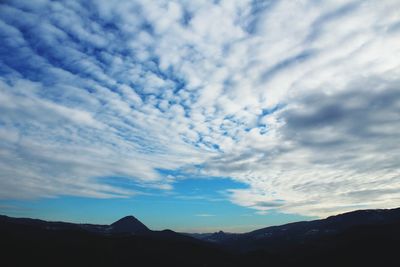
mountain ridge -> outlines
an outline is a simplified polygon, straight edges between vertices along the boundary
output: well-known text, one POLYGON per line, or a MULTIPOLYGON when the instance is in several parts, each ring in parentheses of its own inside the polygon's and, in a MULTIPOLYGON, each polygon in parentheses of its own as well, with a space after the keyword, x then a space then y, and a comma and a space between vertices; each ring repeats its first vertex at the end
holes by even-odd
POLYGON ((259 243, 262 240, 274 240, 269 242, 276 242, 276 239, 288 239, 292 242, 304 238, 318 238, 327 235, 331 235, 339 233, 354 226, 370 225, 375 224, 393 223, 400 222, 400 208, 392 209, 375 209, 357 210, 336 215, 328 216, 327 218, 307 221, 302 221, 273 226, 269 226, 244 233, 226 233, 222 231, 211 233, 194 234, 186 233, 187 235, 209 242, 219 243, 225 246, 232 247, 237 249, 243 246, 248 247, 255 248, 251 243, 255 242, 259 243))
POLYGON ((138 233, 135 229, 123 232, 113 232, 113 225, 137 226, 142 223, 132 216, 124 217, 109 225, 78 224, 59 222, 48 222, 35 219, 0 216, 0 249, 3 253, 5 266, 26 266, 30 265, 47 266, 82 266, 83 262, 87 266, 128 266, 134 264, 141 266, 175 266, 251 267, 272 266, 330 266, 398 266, 398 245, 400 241, 400 208, 381 210, 361 210, 328 217, 320 220, 298 222, 263 228, 243 234, 217 232, 210 236, 212 240, 201 240, 169 230, 157 231, 150 230, 138 233), (17 253, 22 257, 13 257, 17 253))

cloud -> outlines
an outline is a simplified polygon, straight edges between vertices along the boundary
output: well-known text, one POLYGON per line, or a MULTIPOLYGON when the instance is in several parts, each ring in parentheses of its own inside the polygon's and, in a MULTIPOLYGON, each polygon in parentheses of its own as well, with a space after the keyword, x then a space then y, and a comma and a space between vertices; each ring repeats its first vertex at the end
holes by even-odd
POLYGON ((322 216, 359 207, 391 207, 400 205, 400 196, 393 190, 399 182, 399 112, 400 106, 399 79, 400 33, 397 1, 264 1, 159 1, 150 5, 145 1, 73 1, 3 2, 0 11, 0 31, 3 42, 0 46, 0 198, 26 198, 65 195, 100 197, 127 197, 138 193, 104 183, 102 178, 112 176, 126 177, 144 186, 168 189, 173 188, 173 182, 157 170, 181 170, 197 176, 223 176, 247 184, 249 188, 227 190, 228 197, 234 203, 264 212, 271 209, 307 215, 322 216))

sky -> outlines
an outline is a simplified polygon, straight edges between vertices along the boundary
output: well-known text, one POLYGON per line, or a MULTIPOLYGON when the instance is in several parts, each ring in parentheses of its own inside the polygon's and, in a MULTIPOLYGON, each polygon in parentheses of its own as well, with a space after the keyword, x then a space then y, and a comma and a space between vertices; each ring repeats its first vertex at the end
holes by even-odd
POLYGON ((142 0, 51 1, 47 0, 6 0, 0 3, 0 213, 12 216, 108 224, 130 213, 153 229, 202 232, 219 230, 241 232, 294 221, 320 218, 357 209, 400 207, 400 4, 398 0, 331 1, 213 0, 152 1, 142 0))

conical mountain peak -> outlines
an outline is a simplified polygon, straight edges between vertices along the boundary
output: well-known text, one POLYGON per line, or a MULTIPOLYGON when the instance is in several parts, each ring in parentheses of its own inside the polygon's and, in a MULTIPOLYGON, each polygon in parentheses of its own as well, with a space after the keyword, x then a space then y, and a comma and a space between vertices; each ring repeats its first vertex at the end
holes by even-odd
POLYGON ((148 227, 141 222, 133 216, 131 215, 122 218, 112 224, 111 224, 113 233, 114 232, 121 233, 140 233, 149 231, 148 227))

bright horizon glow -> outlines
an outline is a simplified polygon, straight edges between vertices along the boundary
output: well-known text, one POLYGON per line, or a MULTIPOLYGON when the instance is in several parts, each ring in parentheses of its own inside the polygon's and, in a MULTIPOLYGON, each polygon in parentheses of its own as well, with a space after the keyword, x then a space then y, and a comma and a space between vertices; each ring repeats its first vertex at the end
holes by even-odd
POLYGON ((320 218, 357 209, 399 207, 400 203, 400 50, 400 2, 396 0, 370 1, 343 0, 259 1, 251 0, 191 1, 99 0, 87 1, 11 0, 0 3, 0 204, 0 213, 75 221, 108 222, 129 214, 136 216, 153 228, 236 230, 241 231, 308 218, 320 218), (78 211, 86 205, 86 212, 78 211))

